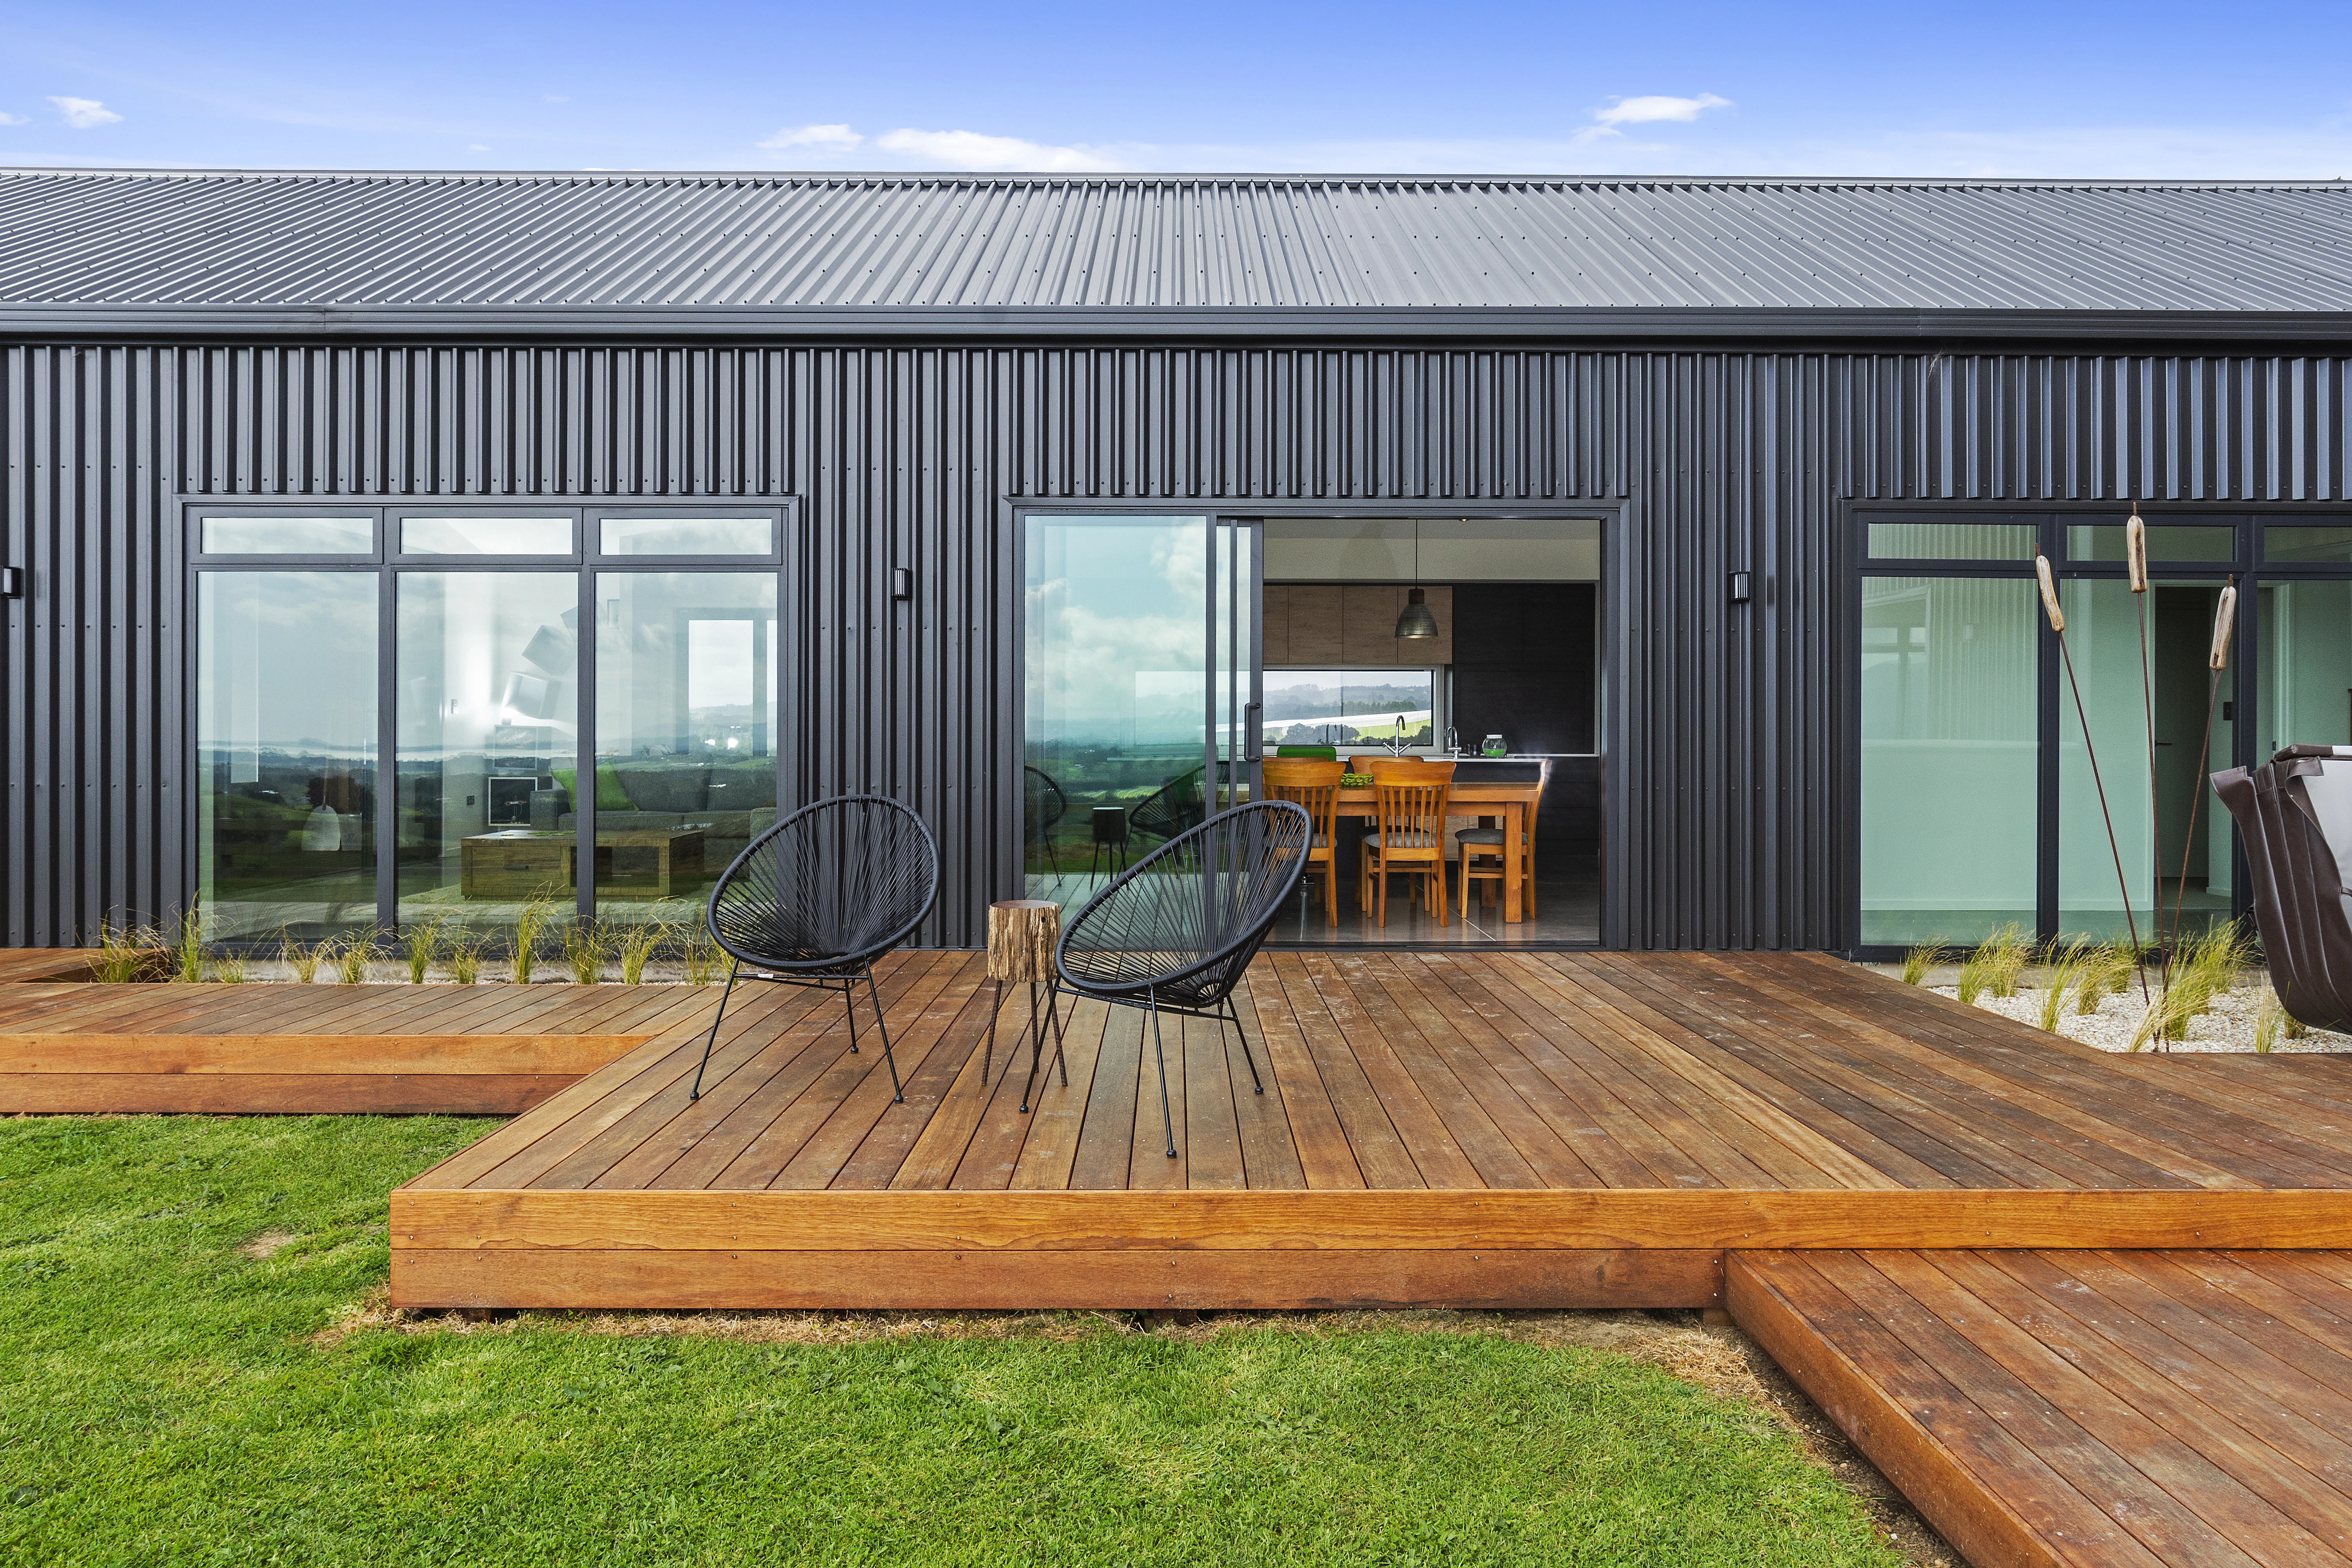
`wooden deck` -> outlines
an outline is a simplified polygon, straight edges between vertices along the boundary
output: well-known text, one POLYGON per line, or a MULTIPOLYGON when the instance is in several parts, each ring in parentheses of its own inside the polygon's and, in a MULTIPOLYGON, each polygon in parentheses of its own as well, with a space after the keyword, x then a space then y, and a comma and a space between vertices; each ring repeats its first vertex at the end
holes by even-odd
POLYGON ((1244 1002, 1268 1089, 1256 1097, 1236 1045, 1205 1025, 1167 1025, 1179 1157, 1164 1156, 1157 1084, 1139 1014, 1080 1005, 1069 1025, 1070 1085, 1045 1087, 1031 1115, 1018 1112, 1019 1074, 980 1079, 989 991, 975 954, 904 954, 883 975, 908 1101, 893 1104, 878 1052, 849 1055, 836 997, 759 986, 730 1011, 700 1103, 688 1102, 700 1020, 683 1021, 394 1194, 394 1297, 410 1306, 1183 1306, 1714 1304, 1727 1248, 2352 1246, 2352 1062, 2323 1058, 2107 1058, 1819 956, 1440 953, 1274 954, 1254 967, 1244 1002))
POLYGON ((1047 1072, 1026 1115, 1011 1052, 1026 1005, 1009 996, 993 1074, 981 1073, 991 994, 977 954, 905 952, 880 977, 908 1098, 894 1104, 878 1050, 851 1054, 837 997, 757 984, 737 992, 699 1103, 686 1095, 717 993, 679 987, 0 985, 1 1109, 530 1110, 392 1194, 393 1299, 404 1307, 908 1307, 1726 1306, 1976 1563, 2328 1563, 2351 1553, 2352 1287, 2352 1060, 2334 1057, 2107 1057, 1818 955, 1361 952, 1274 953, 1254 966, 1242 1001, 1267 1090, 1256 1096, 1236 1043, 1192 1020, 1166 1024, 1177 1158, 1164 1154, 1157 1080, 1139 1015, 1083 1004, 1069 1016, 1067 1087, 1047 1072))
POLYGON ((0 984, 0 1114, 95 1112, 515 1114, 530 1109, 684 1019, 709 1021, 714 995, 674 987, 291 985, 0 984))
POLYGON ((2315 1568, 2352 1559, 2352 1254, 2337 1252, 2195 1251, 1741 1252, 1729 1264, 1731 1312, 1972 1563, 2315 1568))

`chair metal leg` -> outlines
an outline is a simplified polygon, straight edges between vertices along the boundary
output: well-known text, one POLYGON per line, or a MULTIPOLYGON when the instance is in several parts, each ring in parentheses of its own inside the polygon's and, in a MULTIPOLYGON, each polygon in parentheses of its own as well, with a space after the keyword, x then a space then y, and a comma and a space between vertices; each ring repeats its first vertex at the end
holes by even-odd
POLYGON ((727 985, 723 990, 721 1001, 713 1021, 689 1096, 690 1101, 698 1100, 699 1088, 709 1058, 714 1046, 719 1025, 739 973, 740 961, 737 960, 731 965, 727 985))
MULTIPOLYGON (((863 973, 883 1042, 886 1063, 889 1070, 894 1090, 894 1103, 904 1103, 903 1089, 897 1072, 887 1026, 870 966, 863 973)), ((845 995, 854 997, 855 980, 845 985, 845 995)))
POLYGON ((993 979, 994 994, 984 1046, 982 1084, 985 1086, 992 1061, 992 1050, 997 1026, 997 1015, 1001 1011, 1003 983, 1001 977, 993 979))
POLYGON ((1230 1016, 1253 1077, 1255 1093, 1263 1095, 1264 1087, 1248 1044, 1246 1034, 1236 1005, 1229 994, 1224 1003, 1224 1013, 1220 1015, 1221 1045, 1225 1016, 1230 1016))
POLYGON ((1148 1008, 1151 1020, 1155 1055, 1158 1065, 1163 1108, 1163 1123, 1168 1143, 1166 1156, 1171 1159, 1178 1157, 1172 1133, 1172 1118, 1155 992, 1147 992, 1148 1008))
MULTIPOLYGON (((1069 1082, 1064 1048, 1064 1027, 1058 1015, 1058 981, 1053 980, 1047 983, 1045 1016, 1052 1026, 1056 1046, 1056 1058, 1061 1086, 1067 1089, 1069 1082)), ((1024 1115, 1031 1111, 1032 1092, 1042 1059, 1043 1030, 1041 1026, 1036 1034, 1032 1064, 1024 1081, 1020 1110, 1024 1115)))
POLYGON ((1056 1059, 1061 1087, 1067 1088, 1069 1084, 1065 1049, 1064 1027, 1057 1012, 1058 994, 1058 981, 1049 981, 1047 988, 1047 1017, 1053 1026, 1056 1047, 1056 1059))

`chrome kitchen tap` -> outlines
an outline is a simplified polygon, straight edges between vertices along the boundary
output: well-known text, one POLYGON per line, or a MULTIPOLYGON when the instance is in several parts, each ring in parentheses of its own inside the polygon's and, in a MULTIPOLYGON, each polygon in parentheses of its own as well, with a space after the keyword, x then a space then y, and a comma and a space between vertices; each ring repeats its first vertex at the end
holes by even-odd
POLYGON ((1396 716, 1395 729, 1389 744, 1390 752, 1393 756, 1402 756, 1404 750, 1404 725, 1405 716, 1401 713, 1396 716))

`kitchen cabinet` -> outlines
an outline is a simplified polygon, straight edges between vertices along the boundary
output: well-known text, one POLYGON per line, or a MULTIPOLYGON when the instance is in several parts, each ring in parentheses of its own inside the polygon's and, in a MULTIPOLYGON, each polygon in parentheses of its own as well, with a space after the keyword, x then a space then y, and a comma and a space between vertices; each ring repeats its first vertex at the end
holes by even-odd
POLYGON ((1262 614, 1264 663, 1270 667, 1387 668, 1444 665, 1454 658, 1453 590, 1447 586, 1426 586, 1426 600, 1438 620, 1441 635, 1433 639, 1399 640, 1394 635, 1395 622, 1406 605, 1408 588, 1398 584, 1269 584, 1265 586, 1262 614))

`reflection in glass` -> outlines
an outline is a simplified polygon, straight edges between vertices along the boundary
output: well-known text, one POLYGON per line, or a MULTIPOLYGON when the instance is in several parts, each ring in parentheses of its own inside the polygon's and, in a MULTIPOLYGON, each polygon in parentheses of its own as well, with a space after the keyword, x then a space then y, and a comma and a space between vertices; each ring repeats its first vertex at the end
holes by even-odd
POLYGON ((1863 583, 1862 713, 1862 941, 1875 944, 1975 941, 2012 921, 2031 933, 2036 921, 2037 604, 2033 584, 2024 579, 1867 578, 1863 583))
POLYGON ((525 902, 551 899, 568 915, 574 897, 573 836, 560 830, 562 795, 553 770, 575 766, 578 578, 574 573, 408 573, 398 574, 395 646, 397 691, 396 847, 400 921, 438 919, 478 929, 509 928, 525 902))
MULTIPOLYGON (((2236 556, 2236 530, 2230 526, 2148 525, 2146 529, 2147 557, 2152 561, 2231 562, 2236 556)), ((2127 559, 2127 527, 2119 522, 2069 525, 2067 554, 2072 561, 2121 563, 2127 559)))
POLYGON ((1398 732, 1401 717, 1406 747, 1427 747, 1433 744, 1434 686, 1431 668, 1381 669, 1268 669, 1265 675, 1264 744, 1387 747, 1398 732))
POLYGON ((201 521, 201 551, 212 554, 363 555, 373 552, 373 519, 365 517, 310 518, 289 514, 246 516, 204 516, 201 521))
POLYGON ((2264 559, 2276 563, 2352 563, 2352 527, 2332 526, 2266 526, 2263 529, 2264 559))
POLYGON ((215 940, 316 939, 375 922, 374 813, 377 700, 377 581, 373 573, 297 572, 198 574, 196 755, 198 882, 206 934, 215 940))
POLYGON ((2259 700, 2254 750, 2256 761, 2266 761, 2279 749, 2290 744, 2352 745, 2352 582, 2336 580, 2267 584, 2260 588, 2257 620, 2259 700))
POLYGON ((770 518, 695 518, 658 516, 643 518, 608 517, 599 521, 600 551, 606 556, 769 555, 773 550, 773 523, 770 518))
POLYGON ((2142 941, 2150 937, 2156 859, 2151 848, 2148 747, 2135 595, 2122 579, 2074 580, 2059 584, 2071 657, 2096 752, 2098 776, 2095 781, 2072 693, 2060 687, 2060 748, 2059 895, 2061 931, 2105 942, 2129 933, 2124 911, 2126 890, 2142 941), (2101 785, 2116 836, 2111 844, 2099 797, 2101 785), (2120 846, 2124 875, 2119 882, 2116 858, 2120 846))
MULTIPOLYGON (((603 572, 596 574, 596 663, 595 892, 601 916, 683 921, 694 919, 715 878, 777 816, 775 574, 603 572)), ((569 765, 555 769, 568 829, 580 788, 569 765)))
POLYGON ((2232 828, 2211 797, 2207 774, 2228 764, 2234 749, 2233 722, 2216 705, 2209 759, 2203 752, 2211 670, 2208 663, 2219 583, 2156 583, 2147 595, 2148 688, 2142 685, 2138 606, 2126 581, 2112 580, 2062 582, 2067 635, 2116 836, 2111 845, 2072 697, 2062 689, 2060 727, 2059 934, 2104 942, 2131 935, 2123 908, 2126 889, 2142 942, 2154 942, 2159 900, 2168 930, 2176 900, 2188 932, 2229 913, 2232 828), (2157 731, 2152 774, 2147 728, 2151 704, 2157 731), (2150 837, 2151 812, 2160 830, 2150 837))
POLYGON ((1203 818, 1208 798, 1203 784, 1209 706, 1207 646, 1209 521, 1200 517, 1031 517, 1024 540, 1024 761, 1028 766, 1025 857, 1030 896, 1073 902, 1126 861, 1203 818))
POLYGON ((1941 521, 1912 523, 1874 522, 1868 525, 1868 552, 1874 559, 1931 560, 2031 560, 2035 551, 2036 530, 2032 525, 2004 522, 1941 521))
POLYGON ((566 517, 444 517, 413 516, 400 518, 400 549, 407 554, 496 555, 570 554, 572 549, 572 521, 566 517))

